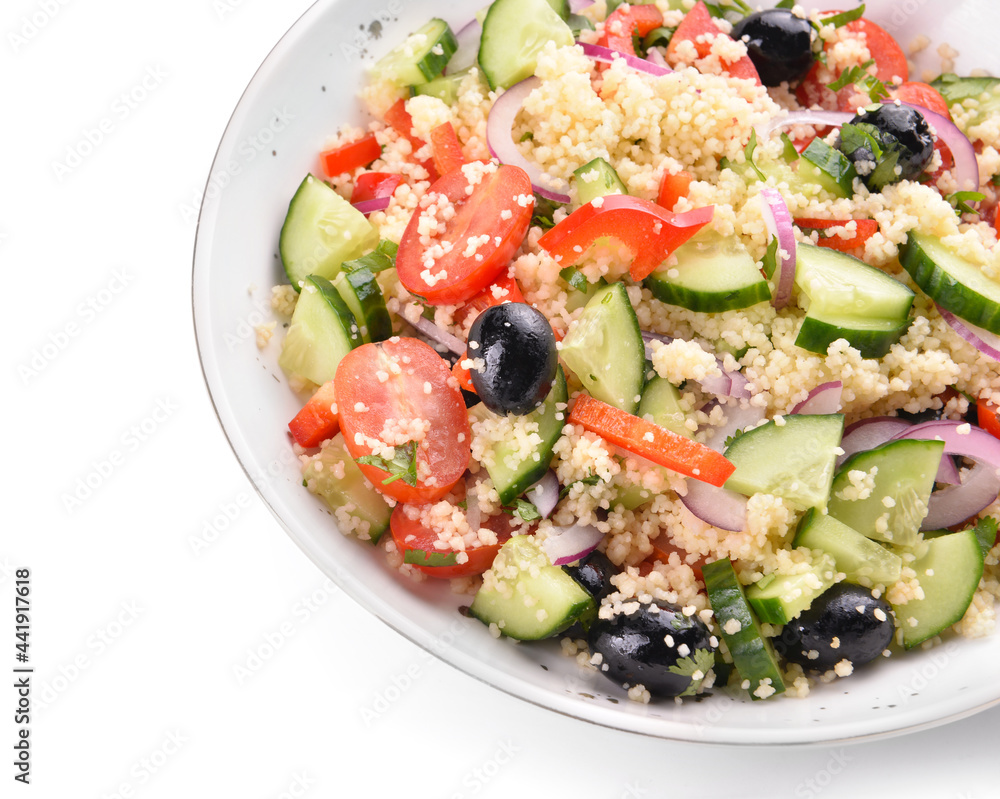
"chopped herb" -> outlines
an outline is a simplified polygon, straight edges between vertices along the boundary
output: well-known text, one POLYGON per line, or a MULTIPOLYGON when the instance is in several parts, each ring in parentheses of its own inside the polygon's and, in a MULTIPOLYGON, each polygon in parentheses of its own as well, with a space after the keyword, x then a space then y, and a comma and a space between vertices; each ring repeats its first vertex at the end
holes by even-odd
POLYGON ((734 433, 725 439, 724 445, 724 449, 728 449, 736 440, 744 434, 745 430, 739 429, 734 432, 734 433))
POLYGON ((889 96, 889 92, 883 82, 867 71, 875 64, 874 60, 870 59, 860 66, 856 66, 846 70, 833 82, 826 85, 830 90, 837 91, 853 84, 866 94, 872 103, 877 103, 889 96))
POLYGON ((569 484, 561 489, 559 497, 561 499, 568 495, 572 486, 578 484, 594 486, 602 482, 600 477, 596 474, 590 473, 587 477, 569 484))
POLYGON ((763 259, 764 274, 767 279, 772 279, 777 269, 777 260, 778 240, 776 236, 771 239, 763 259))
POLYGON ((782 157, 786 162, 790 163, 796 160, 800 156, 793 142, 787 133, 782 132, 780 135, 783 147, 782 152, 782 157))
POLYGON ((530 131, 528 131, 523 134, 519 140, 520 142, 529 141, 533 140, 533 133, 530 131))
POLYGON ((815 138, 803 152, 802 157, 814 165, 820 170, 831 177, 847 194, 853 194, 853 180, 857 173, 853 164, 841 151, 832 147, 820 138, 815 138))
POLYGON ((404 554, 404 563, 432 567, 440 567, 457 565, 457 553, 453 552, 427 552, 421 549, 409 549, 404 554))
POLYGON ((561 278, 573 289, 582 292, 587 292, 589 287, 589 283, 583 273, 571 266, 561 269, 559 273, 561 278))
POLYGON ((343 263, 341 270, 347 272, 352 272, 367 268, 371 273, 377 273, 395 266, 395 261, 398 245, 388 240, 381 240, 376 248, 371 252, 359 258, 343 263))
POLYGON ((998 174, 993 176, 990 180, 990 183, 994 186, 1000 186, 1000 174, 998 174))
POLYGON ((554 213, 559 204, 554 203, 536 194, 534 196, 534 209, 530 225, 541 227, 544 231, 550 229, 555 225, 553 218, 554 213))
POLYGON ((893 136, 869 123, 860 122, 855 124, 849 123, 841 127, 838 148, 855 162, 875 162, 876 166, 870 173, 864 176, 864 182, 872 191, 880 191, 885 186, 899 181, 901 176, 896 173, 899 158, 904 152, 904 146, 893 136))
POLYGON ((711 16, 718 18, 727 18, 727 13, 734 16, 739 14, 740 18, 752 13, 753 9, 748 4, 742 0, 722 0, 722 2, 716 3, 710 3, 706 2, 705 5, 711 16))
POLYGON ((383 486, 400 479, 409 486, 415 486, 417 481, 416 470, 417 442, 410 441, 403 445, 394 447, 395 453, 392 461, 387 461, 380 456, 368 455, 357 458, 357 462, 362 464, 371 465, 388 472, 391 476, 382 481, 383 486))
POLYGON ((861 4, 857 8, 842 12, 829 16, 820 18, 820 24, 824 26, 829 25, 833 25, 836 29, 862 17, 865 11, 865 5, 861 4))
POLYGON ((792 9, 795 3, 795 0, 780 0, 775 6, 775 8, 788 9, 792 9))
POLYGON ((981 193, 972 191, 960 191, 950 194, 945 199, 956 209, 956 214, 960 216, 964 213, 969 213, 979 215, 979 211, 968 204, 971 202, 979 202, 985 200, 985 195, 981 193))
POLYGON ((692 681, 680 696, 695 696, 708 673, 715 665, 715 656, 712 650, 699 648, 694 650, 691 656, 684 657, 677 660, 674 665, 667 668, 668 672, 682 676, 692 677, 692 681), (694 680, 694 674, 701 674, 700 678, 694 680))
POLYGON ((766 181, 766 177, 753 161, 753 157, 757 144, 756 134, 755 130, 751 129, 749 141, 744 149, 745 160, 748 164, 758 176, 761 181, 766 181))
POLYGON ((973 529, 984 557, 991 550, 997 540, 998 522, 996 518, 987 516, 979 520, 973 529))
POLYGON ((540 513, 535 505, 529 501, 517 498, 513 506, 504 506, 503 510, 508 512, 515 513, 520 517, 522 521, 527 522, 538 520, 542 518, 540 513))

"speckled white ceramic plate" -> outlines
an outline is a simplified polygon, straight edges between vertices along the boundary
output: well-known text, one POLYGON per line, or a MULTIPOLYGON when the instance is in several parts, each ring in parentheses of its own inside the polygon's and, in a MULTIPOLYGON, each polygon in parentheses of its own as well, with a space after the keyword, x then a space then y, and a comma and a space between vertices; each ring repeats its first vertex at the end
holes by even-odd
MULTIPOLYGON (((358 602, 403 635, 467 673, 514 696, 567 715, 614 728, 670 739, 738 744, 798 744, 853 740, 917 730, 965 716, 1000 702, 1000 635, 980 641, 952 641, 937 649, 895 657, 816 691, 808 698, 755 702, 720 694, 700 703, 635 705, 604 677, 584 675, 552 645, 517 645, 493 639, 481 624, 458 615, 460 599, 432 581, 416 586, 398 578, 366 546, 341 536, 320 504, 303 489, 284 429, 299 407, 276 365, 277 345, 258 352, 252 327, 268 318, 269 288, 285 280, 276 254, 277 238, 289 199, 306 172, 316 168, 316 154, 337 126, 364 120, 356 97, 365 66, 432 16, 444 16, 457 31, 482 4, 484 0, 454 0, 447 5, 420 0, 375 0, 371 3, 320 0, 280 40, 251 81, 222 138, 208 183, 198 229, 193 278, 194 322, 204 373, 221 423, 239 461, 278 520, 308 556, 358 602)), ((994 37, 1000 26, 1000 6, 988 0, 958 0, 949 3, 908 0, 869 3, 869 14, 905 43, 921 32, 959 49, 958 71, 981 67, 1000 75, 1000 52, 994 37)), ((932 45, 923 57, 937 58, 932 45)), ((841 0, 825 7, 851 5, 841 0)))

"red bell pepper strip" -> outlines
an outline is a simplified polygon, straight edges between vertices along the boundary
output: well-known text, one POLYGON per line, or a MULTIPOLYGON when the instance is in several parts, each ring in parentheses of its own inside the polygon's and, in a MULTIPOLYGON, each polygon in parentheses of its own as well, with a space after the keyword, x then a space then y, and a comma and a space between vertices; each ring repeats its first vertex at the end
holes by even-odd
POLYGON ((568 420, 569 424, 578 424, 616 446, 680 473, 717 486, 723 486, 736 467, 720 453, 706 446, 582 393, 577 398, 568 420))
POLYGON ((460 167, 466 163, 461 146, 451 122, 446 122, 431 130, 431 141, 433 164, 439 175, 444 175, 460 167))
MULTIPOLYGON (((398 133, 409 141, 414 154, 426 145, 426 142, 414 135, 412 118, 405 106, 405 98, 401 98, 392 106, 388 110, 385 115, 385 121, 398 133)), ((423 166, 428 172, 432 181, 437 179, 439 175, 434 168, 433 159, 427 159, 419 162, 414 155, 413 160, 423 166)))
POLYGON ((622 53, 635 56, 633 36, 644 36, 664 24, 662 15, 655 5, 622 5, 609 15, 605 21, 604 31, 598 40, 597 44, 622 53))
POLYGON ((366 166, 381 157, 381 147, 378 143, 374 133, 349 144, 322 152, 320 156, 326 175, 332 178, 342 174, 352 172, 359 167, 366 166))
POLYGON ((863 245, 872 235, 878 231, 878 222, 870 219, 834 220, 811 218, 796 218, 793 223, 801 229, 821 231, 842 226, 851 221, 856 223, 856 234, 849 238, 843 238, 835 234, 827 236, 821 234, 817 242, 818 245, 843 252, 852 250, 863 245))
POLYGON ((303 447, 316 447, 324 441, 336 435, 339 430, 339 422, 335 403, 334 382, 331 380, 320 387, 307 403, 289 423, 288 427, 295 441, 303 447))
POLYGON ((393 173, 367 172, 358 176, 355 182, 350 199, 351 204, 359 202, 391 197, 397 187, 403 180, 402 176, 393 173))
MULTIPOLYGON (((714 37, 725 36, 716 25, 704 2, 699 0, 685 16, 672 36, 665 53, 666 61, 673 67, 683 62, 678 52, 682 42, 691 42, 697 52, 699 58, 704 58, 710 54, 714 37)), ((749 56, 745 55, 733 62, 724 62, 723 67, 727 74, 733 77, 750 79, 760 85, 759 75, 749 56)))
POLYGON ((693 175, 684 169, 675 174, 665 172, 661 180, 657 201, 658 205, 668 210, 672 210, 677 201, 688 196, 691 182, 695 179, 693 175))
POLYGON ((632 251, 634 259, 629 271, 633 281, 641 281, 659 266, 671 252, 689 239, 713 218, 714 206, 707 206, 683 213, 673 213, 648 200, 628 195, 609 195, 582 206, 545 233, 539 240, 539 246, 561 262, 562 267, 569 266, 579 260, 583 252, 599 238, 610 237, 618 240, 632 251))

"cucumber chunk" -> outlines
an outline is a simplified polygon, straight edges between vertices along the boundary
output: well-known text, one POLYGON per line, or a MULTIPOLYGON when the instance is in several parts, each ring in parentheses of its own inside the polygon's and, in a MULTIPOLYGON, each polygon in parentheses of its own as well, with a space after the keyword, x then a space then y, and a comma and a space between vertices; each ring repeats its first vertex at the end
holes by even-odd
POLYGON ((725 456, 737 467, 726 483, 725 488, 748 496, 758 493, 766 493, 781 497, 800 509, 825 508, 833 478, 838 450, 843 431, 844 417, 839 414, 825 415, 792 415, 783 417, 780 427, 774 420, 740 434, 725 451, 725 456))
POLYGON ((441 75, 450 58, 458 48, 457 40, 449 25, 439 18, 434 18, 413 33, 402 43, 377 62, 372 69, 374 78, 387 80, 400 87, 413 86, 425 83, 441 75))
POLYGON ((515 443, 500 442, 491 444, 481 460, 487 463, 486 467, 492 481, 499 494, 501 504, 508 505, 541 478, 549 468, 554 447, 565 424, 567 393, 566 382, 560 366, 552 387, 544 403, 528 415, 517 418, 517 424, 530 424, 537 425, 536 433, 540 440, 527 459, 514 463, 510 462, 520 447, 515 443))
POLYGON ((677 263, 673 266, 664 265, 647 277, 644 284, 659 301, 696 311, 714 313, 744 308, 769 300, 771 295, 766 281, 753 258, 737 238, 724 238, 712 230, 682 245, 675 252, 677 263))
POLYGON ((591 396, 633 414, 638 405, 643 384, 645 368, 645 349, 637 319, 624 284, 619 282, 599 288, 588 302, 580 318, 571 325, 559 348, 560 358, 574 372, 591 396))
POLYGON ((746 592, 747 599, 761 621, 774 624, 785 624, 797 617, 811 605, 813 601, 836 582, 837 570, 832 556, 822 553, 818 557, 814 558, 810 569, 801 573, 791 574, 774 573, 763 578, 757 583, 749 587, 746 592))
POLYGON ((1000 78, 988 77, 960 77, 953 73, 946 73, 933 80, 930 84, 939 91, 944 98, 964 133, 970 128, 981 124, 997 114, 1000 109, 1000 78))
POLYGON ((902 566, 902 558, 828 514, 824 515, 810 509, 800 521, 792 546, 820 550, 829 554, 834 558, 837 570, 844 573, 848 582, 870 586, 876 584, 890 585, 899 580, 902 566))
POLYGON ((901 249, 900 262, 919 287, 939 305, 964 320, 1000 336, 1000 284, 987 276, 978 265, 962 257, 942 243, 941 239, 925 234, 911 232, 906 243, 901 249))
POLYGON ((501 547, 492 566, 483 576, 483 583, 470 606, 470 614, 485 624, 496 624, 504 635, 519 640, 538 640, 555 635, 595 609, 595 599, 561 568, 553 565, 533 536, 514 536, 501 547))
POLYGON ((753 700, 762 699, 785 691, 780 669, 770 642, 762 635, 760 625, 749 604, 729 559, 706 563, 702 568, 708 598, 723 637, 733 658, 734 664, 742 679, 749 681, 749 692, 753 700))
POLYGON ((361 539, 376 543, 389 526, 392 509, 366 478, 346 449, 342 434, 338 433, 335 437, 324 442, 316 460, 309 463, 303 471, 303 482, 307 489, 321 498, 339 519, 340 514, 345 514, 355 520, 354 534, 361 539))
POLYGON ((436 97, 452 107, 456 102, 461 84, 472 68, 441 76, 427 82, 412 86, 411 95, 424 95, 436 97))
POLYGON ((906 332, 909 326, 909 319, 899 322, 875 319, 865 320, 852 317, 823 317, 813 314, 811 310, 804 318, 797 335, 795 345, 813 353, 827 354, 830 344, 839 339, 845 339, 850 346, 858 350, 862 358, 880 358, 888 353, 893 344, 897 343, 906 332))
POLYGON ((279 251, 287 277, 296 291, 300 290, 302 281, 311 274, 331 279, 338 273, 343 262, 360 256, 378 244, 378 232, 358 210, 325 183, 309 174, 302 182, 291 200, 279 239, 279 251))
POLYGON ((340 361, 352 349, 362 343, 356 320, 336 289, 323 277, 312 275, 305 279, 302 291, 292 316, 279 359, 279 365, 285 372, 305 378, 320 386, 333 379, 340 361))
POLYGON ((372 271, 366 267, 361 267, 346 271, 342 271, 333 279, 333 284, 354 316, 359 328, 359 333, 364 343, 382 341, 392 336, 392 324, 381 289, 372 271))
POLYGON ((971 603, 983 574, 983 556, 974 531, 967 530, 930 539, 926 543, 927 551, 910 564, 915 571, 925 597, 921 600, 911 600, 905 604, 894 606, 898 626, 902 630, 904 646, 909 649, 940 633, 961 619, 971 603))
POLYGON ((649 380, 642 392, 640 401, 636 414, 658 425, 688 438, 693 438, 693 433, 685 424, 687 416, 680 406, 680 393, 677 388, 664 378, 656 376, 649 380))
POLYGON ((603 157, 597 157, 574 171, 575 182, 580 204, 583 205, 597 198, 615 194, 627 195, 628 191, 615 170, 603 157))
POLYGON ((574 44, 572 30, 546 0, 495 0, 490 7, 484 21, 478 58, 481 69, 491 89, 508 88, 534 74, 538 54, 549 41, 554 41, 559 48, 574 44))
POLYGON ((929 500, 944 449, 944 441, 900 439, 856 454, 844 462, 833 481, 828 509, 829 515, 870 539, 907 547, 916 543, 920 526, 927 512, 929 500), (851 480, 852 472, 868 475, 865 479, 854 474, 856 485, 851 480))

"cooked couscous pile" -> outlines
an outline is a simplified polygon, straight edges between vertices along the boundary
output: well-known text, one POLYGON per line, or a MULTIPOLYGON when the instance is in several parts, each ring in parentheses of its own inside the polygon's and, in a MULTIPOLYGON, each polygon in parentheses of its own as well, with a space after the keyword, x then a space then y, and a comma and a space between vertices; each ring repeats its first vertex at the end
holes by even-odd
MULTIPOLYGON (((1000 280, 1000 247, 994 227, 972 215, 959 216, 943 196, 958 188, 947 171, 937 187, 909 180, 840 200, 816 185, 804 191, 774 178, 752 183, 726 164, 742 165, 752 131, 800 104, 787 87, 767 88, 727 76, 721 66, 747 54, 744 42, 718 36, 706 57, 692 47, 680 47, 674 72, 658 78, 633 70, 623 59, 600 67, 577 46, 544 48, 534 71, 541 83, 527 96, 512 133, 523 155, 554 179, 568 181, 578 167, 600 156, 612 164, 630 195, 655 201, 663 174, 686 171, 695 177, 687 196, 676 201, 675 213, 714 205, 711 228, 723 238, 737 237, 759 264, 770 242, 760 189, 778 188, 793 218, 874 219, 879 228, 855 255, 916 290, 914 322, 881 359, 865 358, 841 338, 824 354, 814 354, 794 345, 806 309, 795 302, 778 311, 767 302, 723 313, 701 313, 660 302, 642 285, 629 282, 626 290, 642 330, 674 337, 672 343, 653 342, 652 367, 657 375, 682 388, 680 400, 689 434, 701 442, 726 420, 728 406, 700 389, 697 381, 718 372, 740 370, 749 382, 750 404, 765 410, 767 420, 787 414, 815 387, 831 380, 843 381, 842 411, 848 424, 867 417, 940 410, 943 418, 960 420, 969 410, 969 397, 1000 405, 1000 368, 957 334, 899 265, 900 247, 914 228, 935 237, 1000 280)), ((534 535, 542 539, 554 526, 593 525, 606 535, 600 548, 622 571, 612 579, 617 591, 603 601, 600 613, 609 617, 635 602, 668 601, 699 617, 721 636, 695 568, 706 559, 731 558, 745 586, 773 572, 793 573, 809 554, 789 547, 802 513, 779 497, 760 493, 749 498, 746 530, 719 530, 696 518, 681 501, 688 484, 680 475, 624 453, 580 426, 566 425, 555 447, 552 467, 566 492, 551 518, 540 522, 534 535), (652 500, 629 511, 615 500, 629 488, 647 491, 652 500)), ((371 166, 333 178, 330 185, 347 198, 359 172, 386 172, 404 176, 386 209, 369 216, 380 237, 397 243, 431 185, 428 174, 409 139, 381 120, 400 94, 396 86, 376 81, 364 87, 362 97, 374 119, 365 129, 346 127, 327 143, 332 148, 373 132, 383 152, 371 166)), ((437 126, 450 121, 468 161, 491 158, 486 143, 487 116, 497 96, 473 67, 450 105, 433 96, 415 96, 406 101, 415 136, 426 141, 437 126)), ((500 499, 484 469, 495 442, 507 442, 509 467, 538 454, 539 430, 526 416, 484 414, 473 408, 470 412, 474 505, 481 520, 500 512, 500 499)), ((509 267, 527 302, 547 316, 557 337, 565 335, 584 308, 559 275, 562 265, 538 245, 544 227, 533 225, 509 267)), ((465 550, 497 541, 494 530, 471 523, 464 488, 432 504, 407 506, 408 517, 434 529, 461 560, 465 550)), ((995 600, 1000 597, 1000 548, 993 547, 973 602, 955 630, 966 637, 984 636, 995 631, 995 600)), ((1000 172, 1000 115, 973 127, 975 101, 967 101, 968 119, 957 113, 955 122, 976 143, 985 204, 997 201, 991 178, 1000 172)), ((828 79, 871 58, 863 38, 826 25, 818 34, 826 43, 828 79)), ((395 332, 408 335, 426 307, 386 271, 380 278, 395 332)), ((589 252, 578 268, 590 281, 627 279, 630 255, 610 241, 589 252)), ((867 586, 899 607, 923 596, 919 575, 905 562, 899 582, 867 586)), ((846 659, 825 675, 809 675, 796 663, 785 667, 787 693, 804 696, 815 683, 851 673, 846 659)), ((319 452, 298 448, 310 489, 344 465, 319 452)), ((473 317, 456 315, 460 306, 435 305, 432 322, 465 341, 473 317)), ((566 638, 562 648, 585 668, 601 668, 601 655, 588 652, 585 641, 566 638)), ((291 315, 297 295, 289 285, 273 289, 272 308, 280 319, 291 315)), ((605 3, 600 0, 581 12, 596 24, 580 40, 596 43, 604 31, 605 3)), ((418 579, 424 575, 403 561, 389 535, 381 543, 391 565, 418 579)), ((368 538, 366 525, 344 511, 335 518, 343 533, 368 538)), ((758 157, 776 157, 782 145, 776 136, 758 143, 758 157)), ((676 26, 686 13, 658 1, 666 26, 676 26)), ((857 233, 853 220, 826 233, 848 239, 857 233)), ((566 369, 570 400, 582 389, 575 375, 566 369)), ((474 592, 479 578, 461 578, 454 588, 474 592)), ((632 685, 629 697, 648 702, 649 691, 632 685)), ((865 473, 853 476, 851 490, 865 492, 865 473)), ((815 244, 820 233, 795 231, 799 240, 815 244)), ((258 344, 267 346, 273 326, 259 331, 258 344)), ((790 135, 802 138, 815 131, 800 125, 790 135)), ((980 514, 1000 516, 1000 502, 980 514)), ((557 208, 552 219, 557 224, 569 211, 557 208)), ((530 529, 514 515, 514 532, 530 529)), ((300 382, 294 387, 307 393, 316 387, 300 382)))

